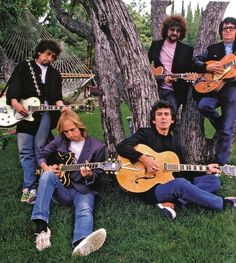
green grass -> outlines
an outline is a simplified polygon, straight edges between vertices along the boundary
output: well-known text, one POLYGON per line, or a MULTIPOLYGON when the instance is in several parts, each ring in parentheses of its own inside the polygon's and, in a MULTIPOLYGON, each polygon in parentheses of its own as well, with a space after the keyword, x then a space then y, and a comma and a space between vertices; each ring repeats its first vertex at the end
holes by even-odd
MULTIPOLYGON (((177 209, 177 219, 169 221, 161 216, 156 208, 145 204, 134 197, 126 194, 118 187, 112 175, 106 175, 102 178, 100 186, 100 193, 95 211, 95 230, 103 226, 107 231, 107 241, 100 250, 86 257, 71 258, 71 243, 73 224, 73 209, 69 207, 59 207, 53 203, 52 207, 49 226, 52 232, 52 247, 42 252, 36 251, 34 242, 35 238, 33 233, 34 227, 30 220, 32 206, 20 203, 20 185, 22 181, 22 171, 18 162, 16 138, 12 136, 7 149, 1 153, 1 163, 0 170, 1 182, 0 187, 1 191, 0 216, 0 262, 9 263, 42 263, 47 262, 52 263, 63 262, 134 263, 139 262, 146 263, 187 262, 202 263, 206 262, 219 263, 232 263, 236 261, 236 221, 235 210, 229 208, 222 212, 211 211, 196 207, 187 210, 177 209)), ((102 139, 103 135, 98 110, 93 114, 79 114, 92 135, 102 139)), ((235 195, 236 179, 222 176, 223 187, 220 193, 226 195, 235 195)), ((125 107, 124 121, 129 112, 125 107)))

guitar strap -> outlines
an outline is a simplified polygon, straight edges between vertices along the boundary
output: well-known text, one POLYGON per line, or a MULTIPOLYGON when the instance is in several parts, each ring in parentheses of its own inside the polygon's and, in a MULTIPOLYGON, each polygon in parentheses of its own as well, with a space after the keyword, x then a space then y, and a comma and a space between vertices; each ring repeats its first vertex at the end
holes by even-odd
POLYGON ((39 88, 35 74, 35 73, 31 64, 29 60, 26 60, 29 66, 33 80, 37 93, 39 97, 41 96, 41 92, 39 88))

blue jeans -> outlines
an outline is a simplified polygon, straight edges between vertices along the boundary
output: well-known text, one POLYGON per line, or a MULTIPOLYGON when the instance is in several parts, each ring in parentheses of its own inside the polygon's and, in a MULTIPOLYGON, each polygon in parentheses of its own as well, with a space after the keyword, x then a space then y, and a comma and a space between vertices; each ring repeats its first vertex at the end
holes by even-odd
POLYGON ((210 209, 221 210, 223 209, 223 198, 211 193, 217 191, 220 187, 220 183, 219 178, 213 175, 205 175, 207 176, 196 177, 193 184, 187 180, 183 178, 177 178, 167 183, 161 185, 157 185, 155 189, 155 193, 158 203, 167 202, 167 201, 171 202, 175 202, 181 200, 186 201, 184 202, 196 204, 210 209))
POLYGON ((32 213, 31 220, 39 219, 43 220, 48 223, 49 222, 50 204, 52 200, 58 204, 63 205, 69 205, 73 204, 75 210, 75 214, 74 231, 72 243, 73 244, 77 241, 87 236, 92 233, 93 229, 93 219, 94 201, 95 199, 94 194, 89 193, 85 194, 78 192, 75 188, 71 187, 67 188, 63 186, 58 177, 52 172, 44 172, 40 177, 38 189, 37 196, 32 213))
POLYGON ((19 155, 19 159, 23 170, 23 177, 24 175, 23 184, 23 188, 35 189, 35 184, 36 180, 35 171, 37 166, 37 162, 36 158, 38 154, 43 148, 45 145, 47 141, 50 128, 50 118, 49 113, 45 112, 42 117, 38 130, 35 136, 25 133, 17 133, 17 139, 19 155))
POLYGON ((179 106, 175 97, 174 92, 174 91, 166 89, 160 88, 159 89, 159 96, 160 100, 164 100, 169 102, 172 106, 174 109, 174 113, 176 114, 178 110, 179 106))
POLYGON ((199 111, 206 117, 207 117, 212 124, 218 132, 218 138, 216 148, 216 152, 214 162, 218 163, 221 165, 227 164, 230 153, 231 144, 233 133, 234 124, 236 119, 236 85, 229 87, 223 87, 222 90, 216 93, 214 97, 203 97, 200 101, 198 107, 199 111), (215 109, 220 106, 222 114, 223 115, 219 116, 215 109))

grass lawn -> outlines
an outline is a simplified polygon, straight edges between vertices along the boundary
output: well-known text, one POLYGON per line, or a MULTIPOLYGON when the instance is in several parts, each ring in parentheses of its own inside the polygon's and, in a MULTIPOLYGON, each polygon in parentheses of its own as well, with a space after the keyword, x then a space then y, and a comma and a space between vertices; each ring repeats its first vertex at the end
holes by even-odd
MULTIPOLYGON (((221 212, 210 211, 198 207, 194 207, 188 210, 178 209, 176 219, 169 221, 161 216, 155 207, 143 203, 134 197, 126 194, 117 186, 113 176, 105 174, 100 183, 100 193, 95 211, 95 230, 103 226, 107 231, 107 241, 101 249, 87 257, 73 258, 71 244, 73 221, 73 209, 69 207, 59 207, 53 203, 52 207, 49 226, 52 232, 52 247, 42 252, 38 252, 35 248, 34 227, 30 220, 32 206, 20 203, 20 185, 22 181, 22 171, 18 161, 16 139, 13 134, 6 151, 0 152, 1 156, 0 176, 1 180, 0 187, 1 191, 0 216, 0 250, 0 262, 9 263, 22 263, 70 262, 137 263, 169 263, 173 262, 184 263, 203 263, 207 262, 218 263, 236 263, 236 211, 231 209, 221 212)), ((94 114, 80 113, 81 117, 91 134, 102 140, 103 136, 98 108, 94 114)), ((226 195, 236 195, 236 178, 222 176, 223 187, 219 194, 226 195)), ((130 114, 125 106, 124 113, 124 123, 126 124, 125 117, 130 114)))

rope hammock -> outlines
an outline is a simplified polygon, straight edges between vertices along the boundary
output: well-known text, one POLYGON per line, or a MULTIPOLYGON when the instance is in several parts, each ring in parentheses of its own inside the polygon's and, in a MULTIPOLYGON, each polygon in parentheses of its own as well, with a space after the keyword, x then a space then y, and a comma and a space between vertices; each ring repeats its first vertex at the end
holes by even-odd
MULTIPOLYGON (((50 34, 37 20, 27 9, 19 20, 18 25, 12 28, 12 30, 3 41, 2 45, 8 58, 12 60, 16 63, 27 58, 31 58, 34 52, 35 46, 43 39, 54 39, 50 34)), ((63 85, 63 95, 70 95, 81 90, 84 85, 94 78, 95 75, 91 73, 89 69, 85 65, 77 56, 69 54, 65 47, 63 47, 62 52, 57 60, 53 64, 54 67, 59 70, 62 76, 63 80, 62 87, 63 85)), ((62 42, 61 41, 61 46, 64 46, 62 42)))

